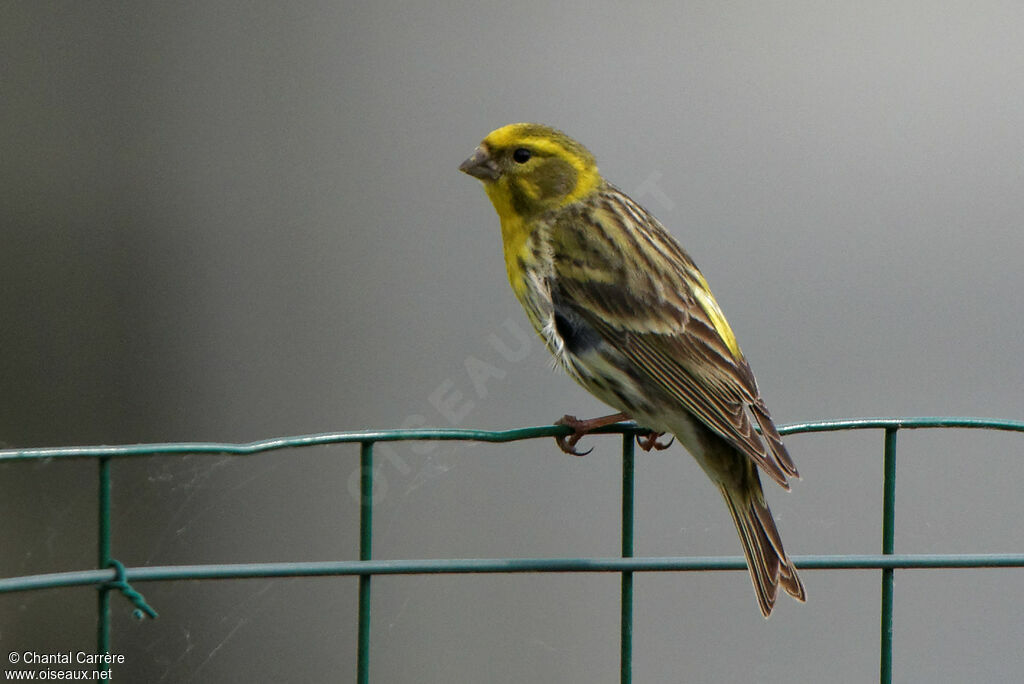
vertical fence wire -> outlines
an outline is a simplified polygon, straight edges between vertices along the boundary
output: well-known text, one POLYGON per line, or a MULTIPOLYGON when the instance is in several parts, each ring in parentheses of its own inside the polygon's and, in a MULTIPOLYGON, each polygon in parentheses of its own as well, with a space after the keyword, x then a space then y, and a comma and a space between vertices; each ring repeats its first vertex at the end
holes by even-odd
MULTIPOLYGON (((103 569, 109 567, 111 563, 111 493, 110 466, 111 456, 98 458, 99 467, 98 474, 98 568, 103 569)), ((106 584, 99 586, 98 595, 97 626, 97 653, 108 653, 110 649, 110 589, 106 584)))
MULTIPOLYGON (((885 431, 883 466, 883 511, 882 552, 885 556, 894 554, 896 443, 897 427, 887 427, 885 431)), ((882 580, 880 666, 880 684, 892 684, 893 653, 893 613, 894 591, 894 568, 883 568, 882 573, 882 580)))
MULTIPOLYGON (((372 556, 373 461, 373 441, 361 442, 360 464, 360 561, 369 561, 372 556)), ((359 574, 357 669, 357 684, 369 684, 370 613, 371 603, 371 574, 359 574)))
MULTIPOLYGON (((623 437, 622 460, 622 513, 621 554, 623 558, 632 558, 634 553, 634 439, 632 435, 626 433, 623 437)), ((630 684, 632 680, 633 599, 633 571, 623 571, 621 577, 620 665, 620 684, 630 684)))

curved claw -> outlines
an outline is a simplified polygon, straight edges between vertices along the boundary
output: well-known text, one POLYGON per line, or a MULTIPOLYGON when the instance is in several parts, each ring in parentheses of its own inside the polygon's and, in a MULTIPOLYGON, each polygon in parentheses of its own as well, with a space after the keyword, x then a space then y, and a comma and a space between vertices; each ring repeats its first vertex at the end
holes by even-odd
POLYGON ((578 442, 583 436, 582 434, 573 434, 554 438, 560 449, 565 453, 580 457, 592 453, 593 447, 585 451, 578 451, 575 447, 578 442))
POLYGON ((674 441, 675 437, 670 437, 669 442, 663 443, 658 441, 665 433, 651 431, 645 435, 636 435, 637 444, 645 451, 651 451, 652 449, 660 451, 669 448, 674 441))

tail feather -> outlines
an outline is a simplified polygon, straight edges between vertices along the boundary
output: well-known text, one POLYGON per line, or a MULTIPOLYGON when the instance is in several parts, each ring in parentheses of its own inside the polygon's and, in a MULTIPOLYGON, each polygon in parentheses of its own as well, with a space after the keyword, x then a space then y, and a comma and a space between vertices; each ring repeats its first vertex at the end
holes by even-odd
POLYGON ((767 505, 764 501, 759 482, 755 480, 754 486, 741 489, 718 484, 730 511, 739 535, 761 612, 765 618, 770 616, 776 600, 779 586, 801 603, 806 599, 805 591, 794 566, 784 551, 779 534, 767 505))

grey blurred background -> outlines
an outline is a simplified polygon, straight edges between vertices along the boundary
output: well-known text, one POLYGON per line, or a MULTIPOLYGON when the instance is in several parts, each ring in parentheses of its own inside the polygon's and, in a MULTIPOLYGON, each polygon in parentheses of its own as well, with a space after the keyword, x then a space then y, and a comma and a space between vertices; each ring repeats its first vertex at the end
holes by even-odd
MULTIPOLYGON (((0 7, 0 441, 5 447, 180 440, 238 441, 327 430, 429 425, 498 428, 549 423, 567 412, 596 416, 603 407, 551 367, 506 284, 496 218, 478 183, 455 169, 489 130, 515 120, 560 126, 595 152, 605 176, 649 206, 694 255, 728 315, 778 422, 888 414, 1022 417, 1024 333, 1020 299, 1024 245, 1024 9, 1013 3, 644 3, 364 3, 3 3, 0 7)), ((377 459, 387 488, 375 510, 377 558, 607 556, 618 554, 618 439, 589 438, 595 452, 584 460, 563 456, 549 440, 502 446, 447 443, 397 446, 377 459)), ((374 582, 372 676, 374 682, 617 682, 618 577, 613 575, 381 577, 374 582)), ((357 507, 349 491, 358 449, 333 447, 244 458, 178 457, 114 463, 114 555, 128 565, 357 558, 357 507)), ((644 574, 637 577, 635 682, 863 682, 877 678, 878 572, 804 572, 808 604, 782 599, 771 621, 761 619, 746 574, 644 574)), ((335 578, 139 585, 162 617, 139 623, 115 596, 113 646, 128 659, 114 677, 131 682, 351 681, 354 675, 356 581, 335 578)), ((905 552, 1009 552, 1024 545, 1021 435, 907 431, 900 436, 896 549, 905 552)), ((903 571, 897 574, 895 660, 898 682, 1010 681, 1020 678, 1024 572, 903 571)), ((804 477, 790 494, 767 492, 790 553, 874 553, 880 550, 881 433, 793 436, 788 442, 804 477)), ((94 567, 96 466, 89 461, 0 465, 0 576, 94 567)), ((681 447, 637 461, 638 555, 739 554, 736 534, 718 495, 681 447)), ((95 591, 75 589, 0 595, 0 650, 89 651, 94 643, 95 591)))

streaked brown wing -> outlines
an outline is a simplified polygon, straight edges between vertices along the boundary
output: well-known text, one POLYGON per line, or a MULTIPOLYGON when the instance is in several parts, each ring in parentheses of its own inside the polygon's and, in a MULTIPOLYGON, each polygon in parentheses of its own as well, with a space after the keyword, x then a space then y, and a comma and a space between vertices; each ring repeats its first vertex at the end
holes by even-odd
POLYGON ((574 221, 555 226, 554 276, 551 285, 553 299, 595 330, 605 342, 625 356, 641 376, 673 397, 680 405, 753 460, 778 483, 788 489, 787 477, 798 474, 760 397, 752 372, 742 354, 734 354, 690 289, 704 281, 684 251, 650 215, 619 193, 586 215, 577 215, 574 221), (616 201, 628 202, 628 212, 619 210, 616 201), (608 224, 608 212, 615 212, 615 224, 608 224), (751 416, 761 429, 762 436, 754 429, 751 416), (561 251, 559 246, 571 247, 571 251, 561 251), (638 229, 637 218, 644 219, 638 229))

